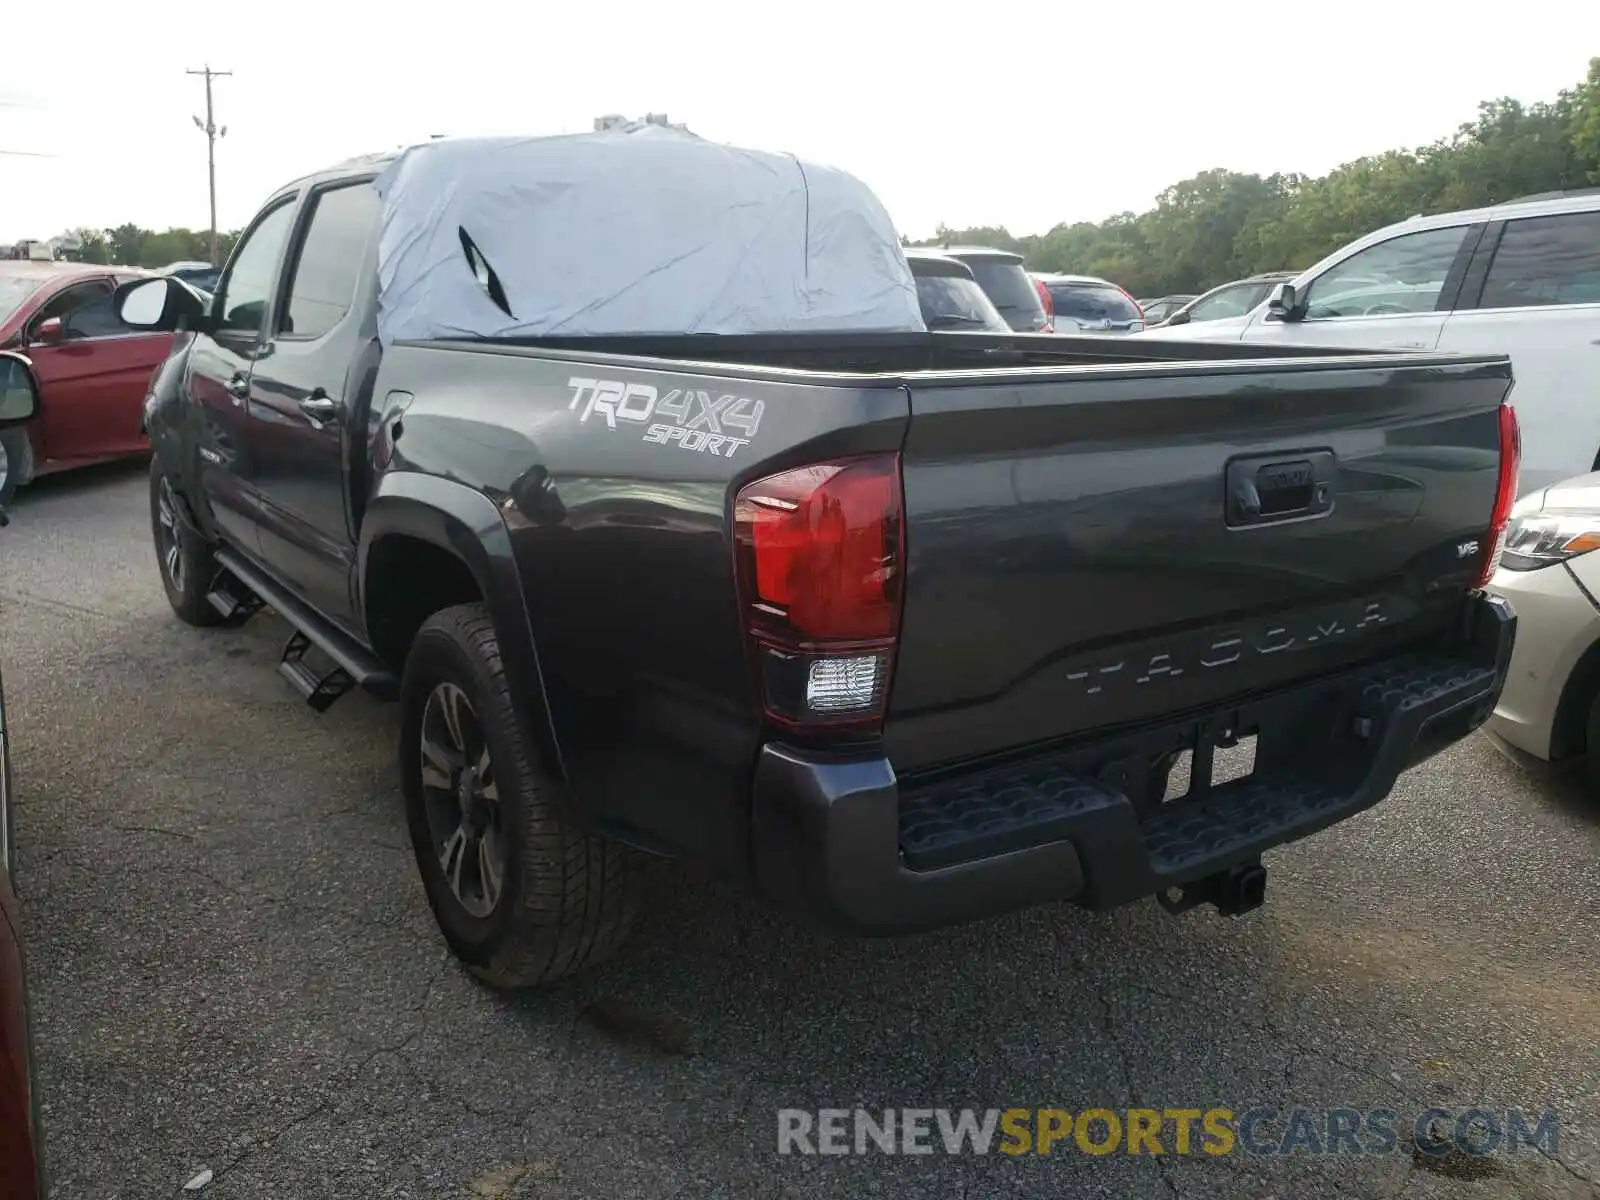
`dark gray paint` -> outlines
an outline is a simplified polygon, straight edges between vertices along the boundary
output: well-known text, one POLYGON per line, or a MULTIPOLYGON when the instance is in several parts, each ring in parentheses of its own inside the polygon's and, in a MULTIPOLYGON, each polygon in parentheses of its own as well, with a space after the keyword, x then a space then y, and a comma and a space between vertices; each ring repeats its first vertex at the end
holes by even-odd
MULTIPOLYGON (((846 454, 902 450, 910 564, 903 633, 886 736, 850 752, 900 774, 1207 704, 1341 666, 1446 624, 1476 563, 1456 559, 1453 539, 1483 532, 1495 490, 1496 409, 1511 380, 1505 357, 1397 355, 1026 336, 646 338, 560 345, 398 344, 377 359, 368 287, 345 332, 297 345, 293 365, 269 341, 224 355, 203 328, 149 418, 158 452, 184 483, 200 527, 254 559, 302 602, 301 622, 327 622, 367 642, 382 595, 367 589, 362 570, 388 537, 413 537, 456 555, 487 595, 527 718, 566 777, 574 814, 638 843, 748 870, 753 774, 764 731, 733 586, 730 504, 742 483, 790 466, 846 454), (1329 643, 1305 654, 1262 657, 1216 678, 1197 670, 1166 688, 1087 698, 1076 672, 1143 653, 1194 654, 1241 625, 1259 635, 1334 603, 1376 597, 1395 615, 1382 640, 1329 643), (646 442, 642 427, 579 421, 568 382, 575 376, 734 395, 766 406, 760 429, 732 458, 646 442), (1334 510, 1315 521, 1228 531, 1222 519, 1224 465, 1232 455, 1299 451, 1311 444, 1331 450, 1341 464, 1334 510), (294 400, 318 385, 340 398, 341 495, 334 500, 330 432, 312 430, 294 400), (225 402, 228 375, 263 363, 247 412, 225 402), (1404 451, 1431 446, 1426 463, 1404 451)), ((348 173, 304 180, 278 198, 339 180, 348 173)))

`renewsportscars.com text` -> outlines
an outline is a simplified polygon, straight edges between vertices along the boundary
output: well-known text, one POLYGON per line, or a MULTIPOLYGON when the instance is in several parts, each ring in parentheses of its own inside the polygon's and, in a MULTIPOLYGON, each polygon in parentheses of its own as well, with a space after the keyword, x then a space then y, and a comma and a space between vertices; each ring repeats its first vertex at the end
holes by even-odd
POLYGON ((1554 1111, 1431 1108, 1403 1117, 1397 1110, 1257 1106, 1239 1111, 1224 1107, 1147 1108, 1070 1110, 1055 1108, 958 1109, 939 1108, 778 1110, 777 1150, 784 1155, 948 1154, 954 1155, 1082 1153, 1092 1155, 1228 1155, 1241 1152, 1255 1156, 1386 1155, 1400 1150, 1438 1156, 1456 1153, 1478 1156, 1515 1154, 1524 1148, 1555 1156, 1559 1149, 1559 1117, 1554 1111))

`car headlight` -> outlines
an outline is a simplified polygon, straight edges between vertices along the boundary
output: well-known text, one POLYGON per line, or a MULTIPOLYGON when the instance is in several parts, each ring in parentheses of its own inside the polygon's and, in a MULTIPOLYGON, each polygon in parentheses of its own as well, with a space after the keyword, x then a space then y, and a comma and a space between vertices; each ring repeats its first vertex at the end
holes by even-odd
POLYGON ((1514 519, 1510 524, 1500 565, 1507 570, 1528 571, 1562 562, 1600 547, 1600 513, 1537 513, 1514 519))

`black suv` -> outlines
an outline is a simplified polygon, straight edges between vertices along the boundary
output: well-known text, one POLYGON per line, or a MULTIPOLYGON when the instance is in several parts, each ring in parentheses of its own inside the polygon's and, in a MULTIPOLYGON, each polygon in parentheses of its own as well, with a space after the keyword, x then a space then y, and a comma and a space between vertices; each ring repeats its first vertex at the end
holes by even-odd
POLYGON ((978 246, 936 246, 919 248, 954 259, 966 265, 1012 330, 1022 332, 1052 332, 1053 324, 1035 284, 1024 268, 1022 256, 1013 252, 978 246))
POLYGON ((977 282, 971 269, 962 262, 936 251, 908 247, 905 254, 917 287, 919 304, 924 321, 930 330, 957 330, 1008 333, 1010 328, 993 303, 977 282))

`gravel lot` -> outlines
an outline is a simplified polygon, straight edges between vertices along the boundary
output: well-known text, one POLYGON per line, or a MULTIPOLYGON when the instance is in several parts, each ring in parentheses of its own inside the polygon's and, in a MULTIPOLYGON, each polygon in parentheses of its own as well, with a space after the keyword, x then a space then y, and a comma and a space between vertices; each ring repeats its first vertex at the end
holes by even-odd
POLYGON ((1215 1197, 1589 1197, 1600 1193, 1600 807, 1561 782, 1535 782, 1477 738, 1410 775, 1380 809, 1271 857, 1268 906, 1240 921, 1198 911, 1175 921, 1151 902, 1104 916, 1058 907, 895 943, 831 940, 799 929, 743 896, 669 865, 656 872, 646 923, 621 961, 548 994, 505 998, 479 988, 444 953, 415 876, 392 763, 395 710, 355 695, 318 718, 274 674, 283 625, 263 618, 239 631, 196 632, 169 615, 149 544, 145 472, 137 464, 46 481, 24 492, 1 539, 0 630, 19 806, 20 863, 48 1158, 57 1198, 171 1197, 205 1167, 210 1197, 720 1197, 1077 1195, 1215 1197), (1381 1158, 1086 1156, 779 1157, 775 1151, 778 1108, 925 1106, 1380 1107, 1405 1113, 1477 1103, 1561 1111, 1559 1162, 1537 1154, 1422 1169, 1407 1150, 1381 1158))

